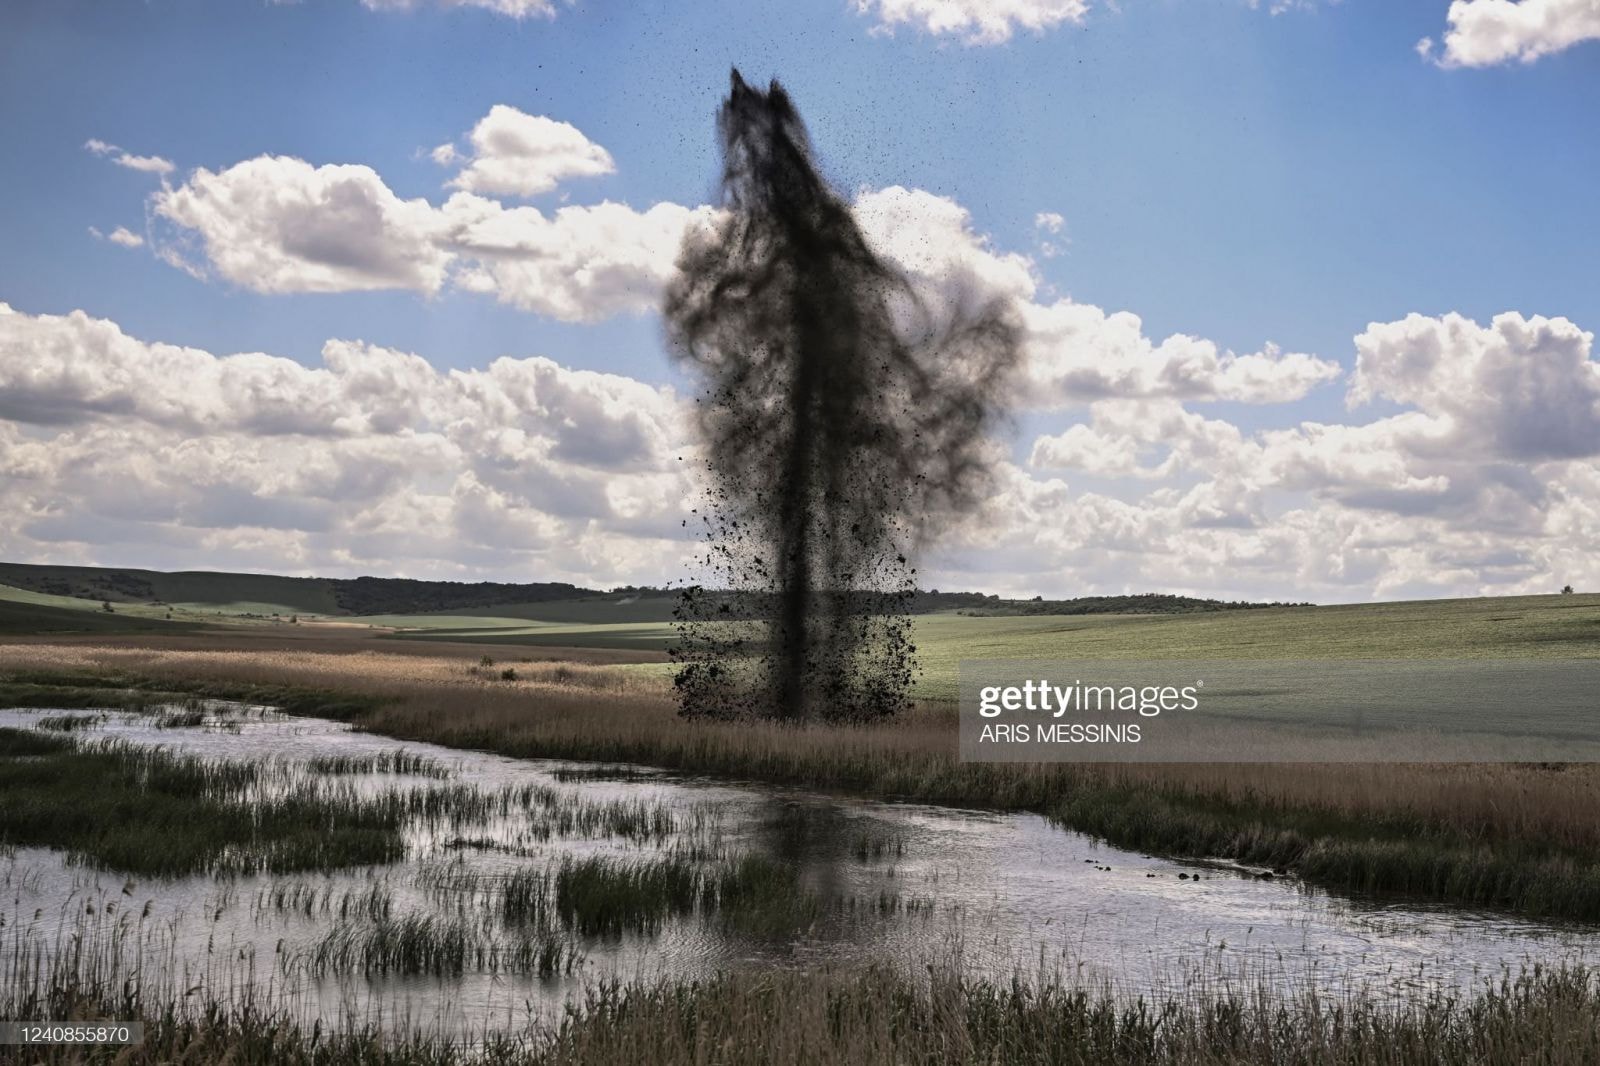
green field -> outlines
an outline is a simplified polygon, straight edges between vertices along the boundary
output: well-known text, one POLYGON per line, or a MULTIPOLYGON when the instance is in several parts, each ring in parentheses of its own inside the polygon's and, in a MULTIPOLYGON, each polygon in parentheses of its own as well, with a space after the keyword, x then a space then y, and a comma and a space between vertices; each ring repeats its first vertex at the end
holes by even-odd
POLYGON ((0 585, 0 634, 17 635, 125 634, 172 633, 191 631, 200 619, 194 612, 171 612, 165 607, 123 604, 114 606, 112 613, 105 611, 101 603, 78 598, 39 593, 0 585))
MULTIPOLYGON (((1563 658, 1600 656, 1600 595, 1586 594, 1403 602, 1164 615, 1088 615, 981 617, 951 612, 915 616, 912 629, 923 669, 916 694, 923 699, 954 700, 958 663, 964 659, 1290 659, 1563 658)), ((339 616, 341 624, 370 627, 378 637, 518 647, 666 651, 677 637, 669 617, 672 597, 604 595, 584 598, 434 613, 339 616)), ((295 613, 293 604, 253 600, 175 602, 158 605, 123 603, 108 615, 96 601, 0 587, 0 633, 127 633, 174 632, 200 624, 278 632, 295 613)), ((301 612, 301 621, 327 620, 328 616, 301 612)))
MULTIPOLYGON (((271 625, 285 623, 297 614, 291 606, 253 601, 144 603, 108 600, 104 601, 37 592, 0 584, 0 632, 13 634, 90 633, 151 633, 191 631, 202 625, 271 625), (103 608, 105 601, 113 604, 110 613, 103 608)), ((311 614, 299 614, 300 618, 311 619, 311 614)))
POLYGON ((185 623, 164 621, 158 618, 142 617, 31 603, 21 603, 0 596, 0 635, 59 635, 172 633, 190 631, 194 626, 185 623))
POLYGON ((676 596, 641 596, 612 594, 573 600, 558 600, 507 607, 467 609, 455 613, 475 620, 487 617, 523 619, 548 623, 569 624, 670 623, 679 600, 676 596))
POLYGON ((916 619, 915 631, 924 666, 923 696, 954 699, 957 662, 963 659, 1341 659, 1467 658, 1563 658, 1600 656, 1600 595, 1553 595, 1289 608, 1175 616, 1124 616, 981 618, 939 615, 916 619))
MULTIPOLYGON (((1283 659, 1560 658, 1600 656, 1600 594, 1426 601, 1317 607, 1292 607, 1204 614, 975 617, 953 613, 917 616, 912 623, 923 669, 920 698, 954 700, 958 662, 964 659, 1283 659)), ((676 635, 668 622, 565 624, 487 615, 480 616, 398 616, 351 620, 398 627, 395 638, 548 647, 667 649, 676 635)))
POLYGON ((662 622, 575 624, 506 619, 479 619, 477 625, 467 628, 453 626, 412 628, 394 633, 394 639, 420 639, 535 647, 577 647, 607 649, 636 649, 665 651, 674 641, 676 632, 671 624, 662 622))

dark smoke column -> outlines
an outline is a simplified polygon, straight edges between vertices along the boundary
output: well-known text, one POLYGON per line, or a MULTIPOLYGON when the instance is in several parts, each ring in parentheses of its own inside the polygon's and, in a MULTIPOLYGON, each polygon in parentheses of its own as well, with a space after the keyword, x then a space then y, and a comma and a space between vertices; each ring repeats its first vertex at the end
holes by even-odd
POLYGON ((749 87, 735 70, 730 93, 719 114, 726 216, 712 236, 690 236, 664 303, 673 350, 698 370, 707 385, 698 413, 713 477, 714 512, 704 517, 717 589, 690 588, 680 606, 679 695, 685 715, 861 720, 891 714, 906 704, 914 666, 907 611, 915 580, 905 554, 922 539, 930 516, 951 513, 970 502, 988 473, 982 442, 1016 353, 1018 331, 1008 306, 976 301, 958 288, 934 302, 922 299, 903 275, 872 253, 847 206, 816 172, 806 131, 789 97, 775 81, 766 92, 749 87))

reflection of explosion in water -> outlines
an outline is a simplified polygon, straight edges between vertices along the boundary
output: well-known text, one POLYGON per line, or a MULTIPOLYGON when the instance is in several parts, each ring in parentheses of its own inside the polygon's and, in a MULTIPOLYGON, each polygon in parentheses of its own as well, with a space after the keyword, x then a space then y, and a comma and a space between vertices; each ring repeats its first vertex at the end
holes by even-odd
POLYGON ((871 252, 849 209, 816 172, 805 128, 785 91, 775 81, 766 92, 747 86, 736 70, 720 114, 726 215, 714 233, 688 238, 664 305, 670 341, 707 382, 699 417, 713 476, 711 513, 704 518, 717 590, 690 588, 679 607, 678 688, 684 714, 858 720, 891 714, 906 704, 914 665, 907 614, 915 578, 904 554, 919 539, 926 516, 968 505, 986 480, 983 440, 1017 349, 1018 329, 1007 306, 958 293, 933 305, 919 298, 905 276, 871 252))

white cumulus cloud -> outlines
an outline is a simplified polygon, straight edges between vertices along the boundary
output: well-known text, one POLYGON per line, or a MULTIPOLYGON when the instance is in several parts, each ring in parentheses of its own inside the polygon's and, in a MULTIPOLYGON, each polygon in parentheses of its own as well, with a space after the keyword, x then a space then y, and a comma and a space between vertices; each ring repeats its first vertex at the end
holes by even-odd
POLYGON ((1593 358, 1592 335, 1568 321, 1506 313, 1484 327, 1456 314, 1373 324, 1356 339, 1357 367, 1348 393, 1354 406, 1380 397, 1409 409, 1359 425, 1312 422, 1247 432, 1223 419, 1202 417, 1177 398, 1146 400, 1110 397, 1090 403, 1086 420, 1034 440, 1027 469, 1017 469, 982 519, 964 528, 965 548, 951 547, 943 565, 955 567, 987 550, 1004 557, 1016 591, 1025 591, 1027 569, 1088 576, 1070 588, 1120 592, 1155 587, 1270 596, 1344 599, 1553 591, 1568 582, 1591 588, 1600 582, 1586 526, 1600 510, 1600 363, 1593 358), (1060 475, 1094 478, 1102 487, 1072 495, 1060 475), (1057 502, 1053 518, 1042 522, 1037 501, 1045 495, 1057 502), (1228 573, 1222 586, 1205 574, 1228 573))
POLYGON ((670 278, 687 228, 711 225, 715 210, 662 203, 642 212, 619 203, 565 206, 549 214, 528 206, 507 208, 495 201, 460 192, 449 199, 439 213, 446 226, 440 245, 459 257, 463 266, 457 283, 468 289, 493 293, 500 301, 566 321, 592 321, 618 313, 651 311, 658 305, 661 291, 670 278))
POLYGON ((215 173, 200 167, 182 185, 161 190, 154 198, 155 214, 198 237, 208 261, 227 281, 262 292, 327 292, 403 288, 433 293, 443 285, 450 256, 436 244, 441 225, 436 209, 422 199, 402 200, 391 191, 375 171, 363 165, 314 165, 285 156, 260 156, 215 173))
POLYGON ((398 197, 375 171, 365 165, 315 165, 293 157, 261 156, 215 172, 198 168, 181 184, 164 187, 152 196, 153 214, 167 226, 155 250, 164 260, 199 276, 209 271, 238 286, 267 293, 329 292, 398 289, 434 295, 448 286, 491 295, 502 302, 567 321, 585 321, 653 309, 674 266, 685 231, 713 219, 715 210, 662 203, 643 211, 616 202, 564 206, 548 214, 531 206, 508 207, 499 201, 462 190, 440 204, 398 197))
POLYGON ((112 322, 84 314, 30 315, 0 304, 0 550, 9 558, 101 557, 130 552, 177 567, 202 554, 210 565, 242 564, 255 568, 457 576, 522 574, 603 584, 659 579, 689 552, 679 525, 685 501, 695 490, 678 456, 690 453, 687 411, 672 391, 620 376, 566 368, 546 358, 500 358, 483 369, 442 372, 415 355, 354 341, 329 340, 316 367, 259 352, 224 356, 132 337, 112 322))
MULTIPOLYGON (((611 155, 571 124, 540 115, 530 115, 508 105, 495 105, 467 136, 473 149, 464 169, 449 183, 451 187, 471 192, 528 197, 548 192, 566 179, 614 173, 615 165, 611 155)), ((464 160, 451 144, 444 144, 432 151, 433 160, 447 166, 464 160)))
MULTIPOLYGON (((592 584, 663 580, 679 573, 691 550, 678 524, 695 492, 690 412, 673 391, 617 375, 578 371, 542 358, 499 358, 480 370, 440 371, 415 355, 353 340, 329 340, 315 367, 259 352, 224 356, 129 336, 113 322, 83 314, 30 315, 0 305, 0 551, 10 558, 72 558, 281 569, 468 577, 520 573, 592 584)), ((924 572, 939 585, 1033 595, 1165 590, 1214 595, 1325 600, 1542 591, 1600 584, 1592 543, 1600 495, 1593 427, 1596 367, 1590 335, 1566 321, 1505 314, 1482 326, 1455 315, 1373 324, 1357 340, 1351 400, 1383 399, 1406 409, 1363 423, 1308 422, 1254 430, 1190 409, 1199 399, 1164 389, 1087 401, 1083 421, 1042 432, 1024 465, 1006 462, 983 512, 955 522, 924 572), (1541 410, 1551 428, 1528 435, 1541 410)))
POLYGON ((1458 451, 1532 461, 1600 455, 1600 363, 1593 359, 1594 336, 1566 319, 1505 313, 1484 326, 1455 313, 1436 318, 1413 314, 1400 321, 1373 325, 1355 339, 1358 356, 1349 396, 1353 405, 1383 397, 1449 419, 1453 446, 1458 451))
POLYGON ((875 17, 878 29, 889 33, 902 26, 910 26, 935 36, 955 36, 967 44, 990 45, 1007 42, 1019 30, 1042 32, 1067 23, 1082 23, 1089 9, 1088 0, 855 0, 857 12, 875 17))
POLYGON ((1418 43, 1418 53, 1447 67, 1486 67, 1515 61, 1529 63, 1584 42, 1600 39, 1600 0, 1453 0, 1446 13, 1447 27, 1438 48, 1430 37, 1418 43))
POLYGON ((1141 317, 1129 312, 1107 313, 1096 306, 1061 300, 1045 305, 1024 305, 1026 327, 1025 394, 1032 407, 1059 408, 1106 398, 1168 398, 1259 403, 1284 403, 1301 398, 1314 388, 1335 379, 1341 373, 1337 363, 1304 353, 1284 352, 1269 343, 1257 352, 1241 354, 1223 350, 1210 340, 1177 333, 1157 343, 1144 335, 1141 317))

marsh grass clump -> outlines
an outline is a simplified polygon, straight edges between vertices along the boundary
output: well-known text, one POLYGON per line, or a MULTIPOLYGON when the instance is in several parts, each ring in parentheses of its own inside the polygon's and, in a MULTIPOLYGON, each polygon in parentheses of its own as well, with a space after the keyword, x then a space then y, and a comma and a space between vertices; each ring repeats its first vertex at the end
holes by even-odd
MULTIPOLYGON (((649 934, 657 931, 669 920, 696 914, 721 923, 740 935, 789 936, 812 925, 825 909, 823 902, 803 885, 794 865, 756 852, 728 861, 720 850, 711 860, 676 850, 656 858, 642 859, 595 856, 566 859, 548 870, 522 869, 504 880, 500 888, 501 915, 508 923, 559 923, 581 935, 649 934)), ((835 902, 840 909, 867 912, 852 900, 835 902)))
MULTIPOLYGON (((568 927, 583 935, 616 935, 624 932, 645 933, 655 932, 669 919, 698 913, 712 916, 746 934, 792 932, 810 924, 823 909, 816 897, 804 889, 793 866, 759 854, 748 854, 732 862, 706 867, 689 857, 674 854, 650 860, 621 860, 602 856, 565 860, 555 871, 552 883, 529 882, 530 892, 553 892, 554 910, 568 927)), ((550 894, 536 897, 538 906, 549 907, 550 894)))
POLYGON ((652 779, 655 775, 649 771, 641 768, 628 766, 596 766, 594 767, 565 767, 552 770, 551 775, 556 781, 564 783, 585 782, 631 782, 652 779))
POLYGON ((68 714, 64 715, 43 715, 35 722, 40 729, 55 732, 72 732, 92 729, 103 724, 106 718, 104 714, 68 714))
POLYGON ((852 849, 853 854, 858 862, 865 863, 882 861, 886 859, 897 859, 903 857, 905 849, 904 839, 898 835, 869 830, 863 830, 857 833, 852 849))
POLYGON ((206 724, 208 716, 204 708, 193 706, 165 710, 154 716, 153 723, 157 729, 171 729, 196 728, 206 724))
POLYGON ((73 750, 74 745, 71 739, 28 730, 0 727, 0 759, 11 759, 54 755, 73 750))
POLYGON ((705 896, 716 908, 720 920, 748 935, 791 934, 812 924, 821 912, 821 902, 801 884, 797 869, 792 865, 758 853, 743 856, 723 867, 707 880, 705 896))
POLYGON ((552 879, 545 871, 531 869, 521 869, 507 877, 502 885, 500 900, 502 917, 506 922, 515 924, 548 923, 556 910, 552 894, 552 879))
POLYGON ((253 908, 257 914, 267 911, 299 915, 305 917, 323 917, 345 921, 357 920, 380 921, 389 918, 393 908, 392 892, 386 883, 375 881, 365 888, 341 887, 331 883, 319 884, 301 881, 277 881, 259 891, 253 908))
POLYGON ((385 806, 303 789, 272 797, 253 794, 263 772, 260 764, 209 760, 111 741, 94 742, 0 728, 0 804, 8 813, 0 825, 0 844, 65 848, 71 861, 125 872, 174 877, 203 872, 217 874, 279 873, 393 862, 404 855, 399 819, 385 806))
POLYGON ((678 820, 664 803, 638 800, 588 800, 572 792, 540 784, 527 784, 488 789, 459 784, 388 793, 373 800, 393 809, 398 817, 432 828, 457 828, 478 826, 493 819, 514 820, 527 835, 538 840, 574 837, 617 837, 633 843, 664 843, 678 830, 678 820))
POLYGON ((459 915, 409 914, 398 918, 384 917, 375 921, 346 923, 331 930, 302 956, 285 956, 283 966, 290 971, 299 963, 313 977, 358 973, 368 977, 388 975, 458 977, 468 972, 549 977, 571 972, 581 958, 568 939, 546 929, 507 929, 459 915))
POLYGON ((554 873, 554 899, 556 911, 566 925, 583 935, 612 935, 624 932, 646 933, 655 931, 669 918, 693 913, 701 897, 702 878, 694 862, 671 856, 653 860, 617 860, 601 857, 564 860, 554 873))
POLYGON ((687 818, 679 818, 679 832, 672 837, 669 848, 671 853, 687 860, 705 863, 717 863, 725 861, 730 854, 731 844, 719 811, 711 807, 701 805, 694 808, 687 818))
POLYGON ((610 801, 602 805, 584 804, 576 808, 573 822, 580 825, 587 823, 603 829, 604 833, 637 843, 662 842, 671 837, 677 829, 677 823, 670 810, 662 804, 643 801, 610 801))
POLYGON ((548 835, 559 837, 586 836, 590 837, 611 836, 636 844, 661 844, 671 839, 680 830, 679 819, 669 807, 659 802, 639 800, 614 800, 592 801, 570 793, 553 791, 542 795, 536 809, 535 827, 548 835))
POLYGON ((306 767, 311 773, 327 775, 387 774, 419 776, 443 780, 450 776, 450 770, 434 759, 400 749, 385 752, 360 755, 316 756, 307 761, 306 767))

